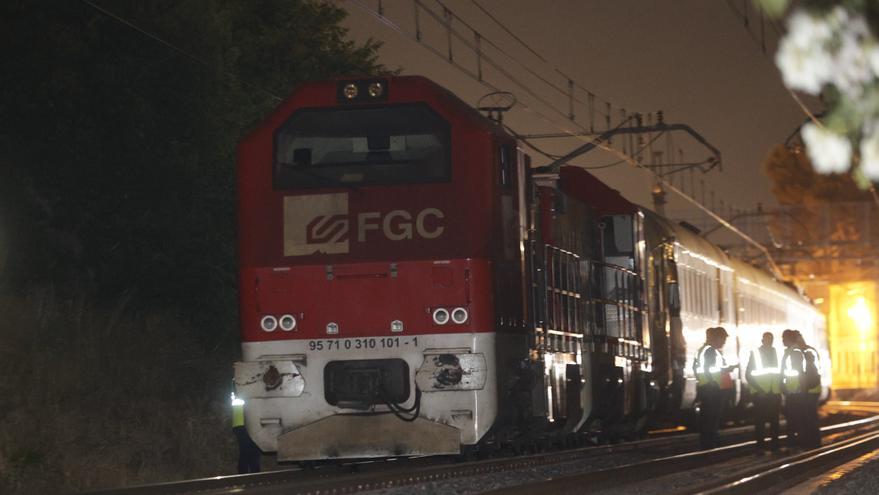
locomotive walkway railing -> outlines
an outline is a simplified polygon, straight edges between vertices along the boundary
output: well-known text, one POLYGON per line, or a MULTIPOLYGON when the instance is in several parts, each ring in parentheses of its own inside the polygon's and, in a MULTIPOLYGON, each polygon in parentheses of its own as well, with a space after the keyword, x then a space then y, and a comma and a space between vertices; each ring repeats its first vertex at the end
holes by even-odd
POLYGON ((532 255, 540 255, 532 264, 535 269, 535 318, 539 332, 543 334, 543 350, 550 352, 570 352, 584 341, 592 342, 612 339, 640 343, 643 313, 641 278, 637 273, 624 267, 595 260, 583 259, 578 254, 550 245, 543 245, 541 250, 532 248, 532 255))

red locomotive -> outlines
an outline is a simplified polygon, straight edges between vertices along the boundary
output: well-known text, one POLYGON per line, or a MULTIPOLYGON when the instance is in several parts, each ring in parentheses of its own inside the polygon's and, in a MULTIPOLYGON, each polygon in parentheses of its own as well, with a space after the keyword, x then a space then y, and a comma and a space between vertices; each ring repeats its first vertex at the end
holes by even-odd
POLYGON ((238 152, 240 303, 243 360, 235 364, 236 395, 245 401, 246 429, 259 447, 287 460, 459 453, 463 450, 579 438, 585 433, 638 434, 657 403, 682 405, 688 379, 676 365, 688 352, 672 337, 683 334, 679 295, 700 297, 697 288, 678 281, 675 261, 685 243, 669 223, 637 207, 581 169, 563 166, 559 172, 532 170, 512 135, 441 87, 421 77, 386 77, 315 82, 303 85, 240 144, 238 152))

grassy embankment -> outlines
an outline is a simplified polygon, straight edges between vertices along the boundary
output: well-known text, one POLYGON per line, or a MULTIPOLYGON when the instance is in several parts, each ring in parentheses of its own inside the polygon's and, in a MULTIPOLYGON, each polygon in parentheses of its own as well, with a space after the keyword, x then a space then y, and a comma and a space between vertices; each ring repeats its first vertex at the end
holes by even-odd
POLYGON ((129 310, 125 295, 105 306, 81 299, 60 301, 50 290, 39 290, 25 297, 0 296, 0 493, 59 493, 234 473, 237 450, 230 429, 228 398, 235 344, 226 342, 215 349, 198 341, 191 330, 170 315, 159 312, 139 315, 129 310))

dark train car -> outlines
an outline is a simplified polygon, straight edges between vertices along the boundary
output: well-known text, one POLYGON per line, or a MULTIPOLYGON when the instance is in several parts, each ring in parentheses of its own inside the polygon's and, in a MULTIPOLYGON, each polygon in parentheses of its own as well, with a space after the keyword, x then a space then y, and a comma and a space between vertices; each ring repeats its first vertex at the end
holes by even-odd
POLYGON ((652 374, 651 348, 643 273, 646 257, 642 215, 637 207, 583 169, 563 165, 557 174, 535 174, 539 195, 538 235, 534 241, 541 251, 536 256, 535 266, 544 266, 547 276, 541 278, 541 270, 537 270, 535 279, 544 297, 536 297, 535 329, 544 336, 547 354, 559 360, 566 339, 574 339, 581 350, 578 355, 568 355, 565 359, 582 361, 578 377, 586 377, 584 389, 586 412, 578 428, 613 436, 641 434, 646 427, 648 414, 655 406, 656 392, 652 374), (574 286, 564 281, 566 272, 576 273, 577 281, 574 286))

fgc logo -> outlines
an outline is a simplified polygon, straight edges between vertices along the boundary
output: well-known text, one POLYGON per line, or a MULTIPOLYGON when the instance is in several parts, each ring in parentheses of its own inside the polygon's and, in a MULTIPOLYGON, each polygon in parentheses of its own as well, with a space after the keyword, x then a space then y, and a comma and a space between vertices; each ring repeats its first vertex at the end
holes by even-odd
POLYGON ((350 252, 350 242, 366 243, 373 236, 380 235, 391 241, 402 241, 416 238, 433 239, 440 237, 444 231, 444 213, 436 208, 426 208, 415 213, 405 210, 395 210, 385 213, 373 211, 363 212, 353 215, 349 213, 347 193, 284 197, 284 256, 300 256, 316 254, 342 254, 350 252))

